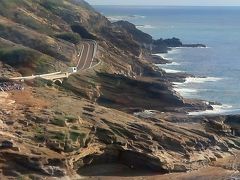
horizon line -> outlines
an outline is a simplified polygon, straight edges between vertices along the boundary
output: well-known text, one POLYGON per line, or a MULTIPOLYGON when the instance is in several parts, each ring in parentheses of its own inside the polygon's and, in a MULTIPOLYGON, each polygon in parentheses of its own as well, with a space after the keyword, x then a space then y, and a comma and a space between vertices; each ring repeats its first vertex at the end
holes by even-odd
POLYGON ((157 7, 155 6, 162 7, 240 7, 240 5, 138 5, 130 4, 128 5, 124 4, 126 5, 121 4, 117 5, 119 4, 112 4, 114 5, 108 4, 91 4, 89 5, 96 6, 130 6, 141 7, 145 6, 146 7, 150 7, 154 6, 157 7))

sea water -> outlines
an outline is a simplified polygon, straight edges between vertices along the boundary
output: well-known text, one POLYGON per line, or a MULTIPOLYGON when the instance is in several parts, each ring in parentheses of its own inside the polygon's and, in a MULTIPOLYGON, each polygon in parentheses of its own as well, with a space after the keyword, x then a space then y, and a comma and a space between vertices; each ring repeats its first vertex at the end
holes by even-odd
POLYGON ((189 114, 194 115, 203 113, 212 114, 216 113, 227 114, 236 114, 240 113, 240 7, 183 7, 137 6, 96 6, 95 8, 106 16, 112 21, 123 20, 127 20, 135 24, 141 30, 152 35, 155 39, 162 38, 169 38, 176 37, 181 39, 183 43, 201 43, 207 45, 207 48, 175 48, 167 54, 158 54, 172 61, 172 63, 159 66, 169 73, 186 72, 203 78, 187 78, 185 83, 175 83, 174 88, 183 96, 187 98, 194 98, 221 103, 223 105, 214 105, 214 111, 209 111, 197 113, 195 112, 189 114))

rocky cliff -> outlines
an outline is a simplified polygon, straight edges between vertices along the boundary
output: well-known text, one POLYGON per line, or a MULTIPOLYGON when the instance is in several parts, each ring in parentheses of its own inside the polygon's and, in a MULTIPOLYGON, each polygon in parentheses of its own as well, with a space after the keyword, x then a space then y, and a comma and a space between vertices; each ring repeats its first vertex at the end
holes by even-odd
POLYGON ((1 76, 7 77, 59 71, 75 64, 82 39, 93 39, 97 41, 99 46, 96 58, 100 63, 95 67, 75 74, 64 80, 62 85, 57 85, 47 80, 39 79, 24 82, 24 91, 0 92, 0 170, 1 178, 36 179, 46 178, 50 179, 54 177, 60 178, 79 179, 81 175, 89 176, 98 175, 96 171, 87 170, 99 165, 113 164, 122 165, 129 170, 156 172, 160 174, 172 172, 183 172, 198 169, 219 159, 234 153, 233 149, 239 149, 239 133, 237 121, 239 117, 190 117, 186 115, 186 111, 212 108, 196 100, 185 100, 172 90, 172 85, 169 80, 180 78, 184 75, 170 76, 160 69, 154 66, 151 54, 155 52, 165 52, 171 47, 184 46, 178 38, 154 40, 151 36, 137 29, 133 24, 123 21, 112 23, 85 2, 80 0, 0 0, 0 69, 1 76))

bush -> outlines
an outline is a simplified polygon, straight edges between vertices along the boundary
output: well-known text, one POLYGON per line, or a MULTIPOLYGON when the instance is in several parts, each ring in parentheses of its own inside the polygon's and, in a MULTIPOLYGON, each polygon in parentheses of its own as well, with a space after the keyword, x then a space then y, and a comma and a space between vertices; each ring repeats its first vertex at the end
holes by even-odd
POLYGON ((94 36, 85 29, 85 28, 78 24, 76 24, 71 26, 73 32, 78 33, 82 38, 87 39, 91 39, 95 40, 97 38, 94 36))
POLYGON ((58 6, 63 4, 63 1, 61 0, 42 0, 42 2, 40 4, 45 8, 51 11, 57 8, 58 6))
POLYGON ((74 142, 75 142, 79 139, 77 138, 80 138, 81 143, 85 137, 85 134, 74 131, 71 131, 70 134, 70 139, 74 142))
POLYGON ((0 60, 7 64, 8 64, 15 67, 17 66, 21 66, 25 64, 28 64, 29 66, 29 63, 38 57, 38 53, 37 53, 32 50, 26 48, 16 47, 12 47, 10 48, 1 48, 0 51, 0 60))
POLYGON ((35 137, 36 141, 41 142, 43 142, 47 139, 45 135, 43 134, 36 134, 35 137))
POLYGON ((78 44, 79 43, 81 39, 80 35, 76 33, 67 32, 65 33, 57 34, 56 37, 60 39, 62 39, 66 41, 70 42, 74 44, 78 44))
POLYGON ((64 127, 65 125, 65 118, 61 117, 55 117, 55 119, 51 121, 52 124, 57 126, 64 127))
POLYGON ((73 123, 77 122, 77 118, 73 116, 69 115, 70 116, 66 116, 66 118, 69 123, 73 123))
POLYGON ((55 131, 54 136, 53 138, 63 142, 65 140, 66 136, 67 135, 61 132, 56 132, 55 131))
POLYGON ((74 125, 70 127, 72 128, 71 129, 75 130, 79 130, 79 127, 75 125, 74 125))

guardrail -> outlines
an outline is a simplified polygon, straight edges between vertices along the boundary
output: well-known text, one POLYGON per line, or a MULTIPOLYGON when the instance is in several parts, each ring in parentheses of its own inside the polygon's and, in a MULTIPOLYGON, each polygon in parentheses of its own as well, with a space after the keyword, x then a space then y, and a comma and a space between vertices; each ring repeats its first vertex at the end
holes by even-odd
POLYGON ((33 78, 48 76, 60 74, 62 73, 60 70, 59 72, 49 73, 48 74, 36 75, 21 77, 9 78, 12 80, 24 80, 27 79, 25 80, 30 79, 35 79, 33 78))

